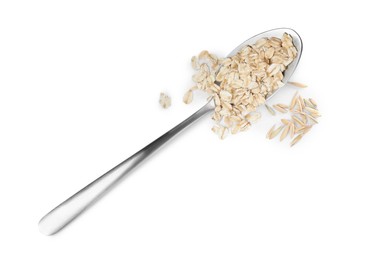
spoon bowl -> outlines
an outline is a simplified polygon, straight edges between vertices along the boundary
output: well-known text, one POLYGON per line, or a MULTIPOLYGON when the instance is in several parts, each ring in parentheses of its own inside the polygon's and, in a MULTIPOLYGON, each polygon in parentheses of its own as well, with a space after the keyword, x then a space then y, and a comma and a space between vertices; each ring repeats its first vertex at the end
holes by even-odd
MULTIPOLYGON (((247 45, 253 45, 259 40, 263 38, 269 38, 273 37, 282 38, 283 34, 285 33, 289 34, 292 38, 293 43, 297 50, 297 55, 295 59, 291 62, 283 73, 284 76, 282 82, 284 83, 283 87, 287 83, 293 74, 300 60, 302 53, 303 45, 302 40, 298 33, 294 30, 289 28, 276 28, 278 29, 273 29, 256 35, 248 39, 235 48, 233 51, 228 54, 228 58, 236 54, 247 45)), ((280 88, 278 90, 274 91, 271 95, 267 97, 267 100, 271 98, 280 88)))

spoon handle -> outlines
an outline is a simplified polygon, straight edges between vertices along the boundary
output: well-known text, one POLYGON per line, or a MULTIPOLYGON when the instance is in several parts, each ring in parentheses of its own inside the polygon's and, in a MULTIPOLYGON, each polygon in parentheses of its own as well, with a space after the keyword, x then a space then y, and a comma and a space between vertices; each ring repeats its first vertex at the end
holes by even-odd
POLYGON ((212 100, 188 118, 166 133, 112 169, 98 178, 66 200, 44 216, 39 223, 39 230, 46 235, 52 235, 58 232, 104 195, 120 181, 123 177, 127 175, 139 164, 148 157, 169 140, 175 136, 184 129, 203 116, 213 110, 212 100))

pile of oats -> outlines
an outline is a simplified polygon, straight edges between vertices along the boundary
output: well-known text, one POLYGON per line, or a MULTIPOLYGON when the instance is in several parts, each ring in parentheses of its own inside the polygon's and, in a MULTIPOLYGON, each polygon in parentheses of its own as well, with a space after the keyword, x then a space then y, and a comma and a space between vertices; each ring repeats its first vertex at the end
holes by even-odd
MULTIPOLYGON (((272 139, 280 134, 280 142, 289 136, 292 140, 290 146, 295 145, 315 125, 320 114, 317 108, 317 104, 312 98, 304 99, 296 92, 289 105, 279 104, 270 105, 266 103, 267 98, 284 85, 282 81, 284 77, 283 73, 297 56, 297 50, 293 44, 291 36, 285 33, 281 39, 275 37, 259 39, 255 44, 246 46, 235 55, 227 58, 220 58, 204 50, 197 56, 192 57, 191 62, 192 68, 197 72, 191 77, 196 84, 184 94, 183 101, 186 105, 193 101, 193 91, 198 90, 207 92, 215 104, 215 109, 212 118, 216 124, 211 129, 223 140, 229 133, 234 134, 249 129, 251 125, 260 119, 261 115, 257 108, 264 104, 267 110, 273 117, 278 113, 291 115, 290 117, 281 119, 281 124, 276 124, 267 132, 267 138, 272 139)), ((288 84, 300 88, 306 88, 306 85, 298 82, 288 82, 288 84)))
POLYGON ((291 36, 285 33, 282 38, 273 37, 260 39, 253 45, 247 46, 240 50, 236 55, 222 59, 206 51, 201 52, 198 57, 194 56, 191 61, 192 66, 196 71, 192 78, 196 85, 186 92, 183 99, 184 103, 188 104, 192 101, 193 91, 198 90, 205 91, 212 96, 215 104, 215 110, 212 118, 215 122, 215 126, 211 129, 223 140, 229 132, 233 134, 247 130, 253 123, 260 119, 261 115, 257 110, 258 107, 264 104, 266 99, 280 87, 284 85, 282 81, 284 75, 282 74, 297 55, 297 51, 293 44, 291 36))

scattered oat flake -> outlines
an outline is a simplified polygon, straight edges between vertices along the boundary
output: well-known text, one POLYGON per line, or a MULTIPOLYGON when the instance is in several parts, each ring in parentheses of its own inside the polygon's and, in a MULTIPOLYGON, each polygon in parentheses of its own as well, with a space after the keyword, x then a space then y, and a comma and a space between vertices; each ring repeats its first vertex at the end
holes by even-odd
POLYGON ((296 87, 302 88, 306 88, 307 86, 307 85, 297 82, 292 82, 290 81, 287 83, 296 87))
POLYGON ((160 93, 160 97, 159 102, 161 106, 165 109, 171 106, 171 98, 169 96, 164 93, 160 93))
POLYGON ((278 111, 282 113, 287 113, 287 109, 283 107, 279 104, 275 104, 277 105, 273 105, 273 108, 278 111))
POLYGON ((296 100, 298 107, 298 111, 301 112, 303 111, 304 104, 302 104, 300 97, 301 96, 297 96, 296 100))
POLYGON ((250 122, 245 121, 244 120, 242 124, 240 124, 240 131, 242 132, 248 130, 251 125, 250 122))
POLYGON ((214 125, 211 130, 215 133, 217 133, 219 130, 220 126, 218 125, 214 125))
POLYGON ((206 50, 204 50, 200 52, 198 56, 199 59, 208 59, 210 55, 208 51, 206 50))
POLYGON ((295 109, 297 99, 298 91, 296 92, 295 93, 291 101, 289 109, 290 111, 294 110, 294 107, 295 109))
POLYGON ((309 107, 305 107, 306 110, 312 114, 319 114, 319 111, 313 108, 309 107))
POLYGON ((314 124, 318 124, 318 122, 314 117, 310 115, 306 115, 314 124))
POLYGON ((299 95, 298 94, 298 99, 302 107, 302 110, 305 106, 305 104, 302 97, 299 95))
POLYGON ((312 125, 308 126, 304 126, 306 127, 304 128, 302 134, 305 134, 311 130, 312 126, 312 125))
POLYGON ((228 133, 228 131, 226 127, 221 127, 221 130, 219 132, 219 136, 221 140, 225 139, 228 133))
POLYGON ((215 125, 212 127, 212 131, 216 134, 217 134, 220 139, 224 139, 227 136, 228 132, 226 127, 219 125, 215 125))
POLYGON ((278 135, 285 126, 283 125, 281 126, 280 126, 271 133, 269 139, 272 139, 278 135))
POLYGON ((268 111, 271 115, 275 116, 276 114, 275 110, 267 104, 265 104, 265 106, 268 111))
POLYGON ((252 112, 254 113, 247 114, 245 117, 245 119, 253 123, 258 121, 261 118, 261 114, 258 112, 252 112))
POLYGON ((191 65, 194 70, 199 70, 200 68, 199 62, 198 61, 198 57, 194 56, 191 58, 191 65))
POLYGON ((307 114, 303 113, 300 114, 302 122, 306 125, 308 120, 307 119, 307 114))
POLYGON ((303 98, 304 104, 306 107, 310 107, 313 108, 313 104, 311 103, 309 99, 304 99, 303 98))
POLYGON ((299 124, 299 125, 303 125, 301 126, 305 125, 303 121, 296 116, 292 116, 293 121, 299 124))
POLYGON ((289 106, 281 103, 279 103, 276 105, 282 108, 287 109, 289 108, 289 106))
POLYGON ((290 125, 290 138, 294 138, 293 137, 295 134, 295 126, 292 122, 290 125))
POLYGON ((315 118, 321 117, 321 114, 317 113, 311 113, 311 116, 315 118))
POLYGON ((277 125, 273 125, 271 129, 267 132, 266 138, 269 139, 270 139, 270 137, 274 130, 276 126, 277 125))
POLYGON ((186 104, 188 104, 192 102, 193 98, 193 94, 192 90, 189 90, 184 94, 183 98, 183 102, 186 104))
POLYGON ((291 147, 293 146, 301 140, 303 136, 303 134, 300 134, 294 138, 290 144, 290 148, 291 147))
POLYGON ((284 128, 284 129, 280 137, 280 141, 284 141, 283 140, 288 134, 290 130, 290 124, 289 124, 285 127, 284 128))
POLYGON ((233 134, 237 134, 240 130, 240 126, 237 124, 232 128, 231 133, 233 134))
POLYGON ((298 128, 296 126, 295 128, 294 134, 295 132, 295 134, 299 134, 303 132, 305 130, 306 126, 302 126, 298 128))
POLYGON ((317 107, 317 104, 315 100, 311 98, 309 98, 309 100, 311 103, 311 105, 312 103, 314 107, 317 107))

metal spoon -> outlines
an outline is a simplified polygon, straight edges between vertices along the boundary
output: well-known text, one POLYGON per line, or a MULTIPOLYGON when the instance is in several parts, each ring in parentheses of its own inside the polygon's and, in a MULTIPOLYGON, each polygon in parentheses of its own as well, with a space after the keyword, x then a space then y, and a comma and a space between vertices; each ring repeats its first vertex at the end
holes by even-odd
MULTIPOLYGON (((53 235, 62 229, 105 194, 127 175, 139 164, 148 157, 169 140, 175 136, 180 132, 203 116, 214 110, 214 106, 211 99, 207 104, 181 123, 127 159, 94 181, 63 202, 43 217, 39 223, 39 228, 40 232, 46 235, 53 235)), ((258 40, 265 37, 282 37, 283 33, 287 33, 291 35, 294 44, 298 51, 297 56, 284 72, 283 82, 286 83, 294 72, 300 59, 302 51, 302 42, 300 37, 294 30, 286 28, 279 28, 261 33, 245 41, 232 51, 228 56, 234 55, 245 46, 253 44, 258 40)))

